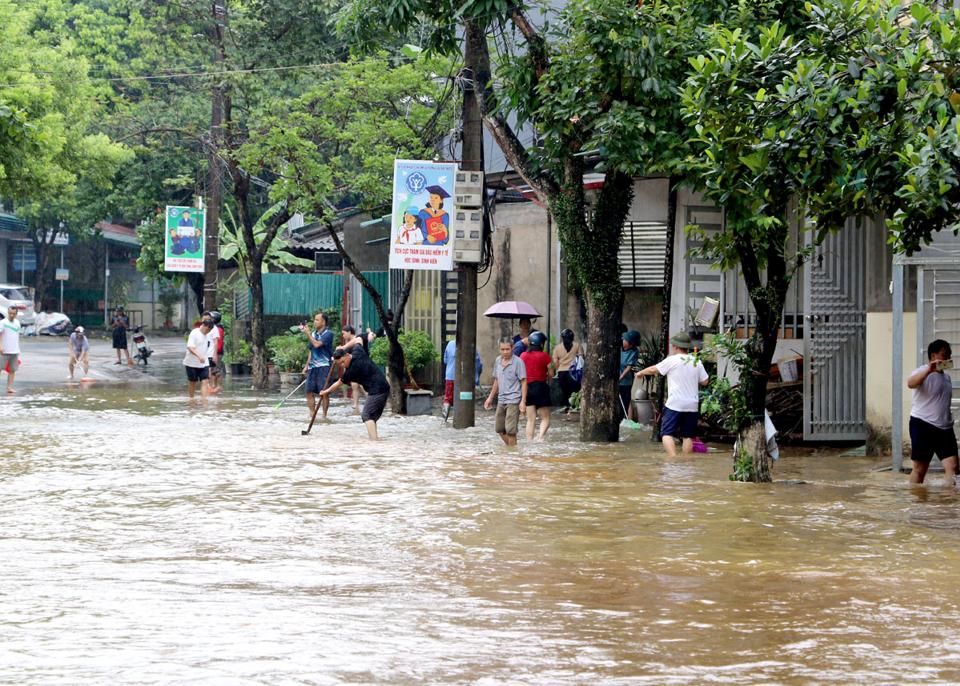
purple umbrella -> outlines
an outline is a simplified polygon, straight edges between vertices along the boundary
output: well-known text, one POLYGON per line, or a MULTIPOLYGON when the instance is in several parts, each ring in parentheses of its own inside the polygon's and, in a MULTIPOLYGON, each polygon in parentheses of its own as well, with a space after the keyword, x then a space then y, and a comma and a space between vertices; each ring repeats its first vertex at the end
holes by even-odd
POLYGON ((490 317, 511 319, 540 317, 541 315, 535 308, 528 303, 523 301, 504 301, 493 305, 484 312, 484 316, 490 317))

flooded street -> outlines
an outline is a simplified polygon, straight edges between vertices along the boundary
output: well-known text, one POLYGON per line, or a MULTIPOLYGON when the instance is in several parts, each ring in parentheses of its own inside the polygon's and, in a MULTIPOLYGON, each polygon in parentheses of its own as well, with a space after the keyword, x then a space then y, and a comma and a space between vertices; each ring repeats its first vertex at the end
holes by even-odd
POLYGON ((302 403, 272 409, 279 397, 232 389, 222 397, 187 407, 181 385, 36 389, 0 403, 0 418, 7 430, 0 456, 0 556, 0 682, 14 684, 417 684, 423 683, 638 684, 960 683, 960 595, 954 574, 960 567, 959 499, 936 488, 912 490, 870 458, 790 453, 778 464, 776 479, 806 481, 759 487, 728 482, 729 458, 720 452, 667 462, 647 435, 631 434, 617 447, 577 444, 573 426, 557 420, 547 443, 508 451, 492 432, 492 413, 478 412, 478 428, 456 432, 436 417, 383 418, 378 444, 366 442, 362 425, 340 399, 329 421, 300 436, 308 418, 302 403))

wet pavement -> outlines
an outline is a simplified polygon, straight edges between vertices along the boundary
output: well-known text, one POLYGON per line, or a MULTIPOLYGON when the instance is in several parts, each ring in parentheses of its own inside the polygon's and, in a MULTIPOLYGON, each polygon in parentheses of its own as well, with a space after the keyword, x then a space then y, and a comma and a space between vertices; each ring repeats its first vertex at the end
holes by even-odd
POLYGON ((24 348, 23 393, 0 401, 0 420, 9 429, 0 450, 0 684, 960 684, 960 601, 950 574, 960 567, 958 495, 934 487, 910 489, 899 475, 874 470, 888 461, 794 448, 785 452, 772 486, 729 483, 729 456, 720 452, 667 461, 645 433, 630 433, 617 445, 580 445, 572 425, 557 420, 546 442, 507 450, 493 433, 493 413, 478 411, 478 427, 458 432, 437 417, 383 417, 380 443, 371 443, 345 400, 336 400, 329 419, 301 437, 308 418, 302 402, 274 409, 280 393, 253 394, 241 378, 219 397, 188 404, 180 366, 181 342, 169 338, 146 372, 95 367, 110 378, 89 387, 34 383, 26 366, 46 352, 24 348))

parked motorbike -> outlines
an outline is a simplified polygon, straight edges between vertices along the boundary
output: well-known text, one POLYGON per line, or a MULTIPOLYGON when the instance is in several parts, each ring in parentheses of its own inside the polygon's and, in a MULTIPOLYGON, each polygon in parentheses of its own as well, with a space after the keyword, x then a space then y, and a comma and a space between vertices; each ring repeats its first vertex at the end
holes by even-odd
POLYGON ((142 361, 143 365, 148 365, 148 359, 153 352, 148 346, 142 326, 138 326, 133 329, 133 342, 136 349, 136 354, 132 357, 139 362, 138 363, 142 361))

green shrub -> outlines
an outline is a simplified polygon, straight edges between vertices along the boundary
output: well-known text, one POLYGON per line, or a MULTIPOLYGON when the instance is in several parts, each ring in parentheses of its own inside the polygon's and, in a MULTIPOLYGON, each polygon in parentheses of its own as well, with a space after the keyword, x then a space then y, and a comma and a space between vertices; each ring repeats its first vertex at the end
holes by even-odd
MULTIPOLYGON (((422 331, 405 331, 400 333, 398 339, 403 350, 407 364, 411 371, 418 369, 438 360, 440 356, 430 337, 422 331)), ((376 339, 370 349, 370 357, 377 364, 381 366, 387 366, 389 342, 385 336, 376 339)))
POLYGON ((266 342, 269 358, 279 372, 300 372, 306 365, 309 353, 307 346, 307 337, 303 334, 298 332, 282 334, 270 337, 266 342))
POLYGON ((251 344, 245 340, 241 340, 233 345, 228 349, 225 349, 224 360, 225 364, 249 364, 253 357, 251 344))

